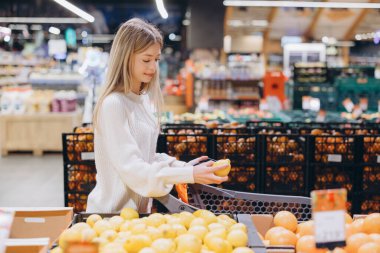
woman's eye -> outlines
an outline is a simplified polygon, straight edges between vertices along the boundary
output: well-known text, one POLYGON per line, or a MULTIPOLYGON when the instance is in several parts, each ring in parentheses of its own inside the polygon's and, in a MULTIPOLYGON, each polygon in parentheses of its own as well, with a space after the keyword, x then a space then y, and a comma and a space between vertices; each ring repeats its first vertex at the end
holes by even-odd
POLYGON ((143 60, 143 62, 147 63, 151 60, 143 60))

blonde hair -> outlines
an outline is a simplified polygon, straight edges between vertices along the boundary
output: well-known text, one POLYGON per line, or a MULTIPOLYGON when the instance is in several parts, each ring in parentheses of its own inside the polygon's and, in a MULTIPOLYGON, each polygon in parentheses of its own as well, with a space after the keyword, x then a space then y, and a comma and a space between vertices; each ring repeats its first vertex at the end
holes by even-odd
MULTIPOLYGON (((131 92, 133 64, 134 55, 142 52, 151 46, 158 43, 162 49, 163 43, 162 36, 156 27, 138 18, 133 18, 122 24, 116 34, 112 46, 110 54, 104 90, 100 96, 94 110, 93 119, 94 128, 96 128, 98 121, 100 108, 102 103, 107 96, 113 92, 121 92, 125 94, 131 92)), ((141 92, 147 93, 151 101, 153 101, 158 125, 160 122, 160 118, 163 105, 163 99, 159 83, 159 70, 157 69, 152 80, 148 83, 143 83, 141 92)))

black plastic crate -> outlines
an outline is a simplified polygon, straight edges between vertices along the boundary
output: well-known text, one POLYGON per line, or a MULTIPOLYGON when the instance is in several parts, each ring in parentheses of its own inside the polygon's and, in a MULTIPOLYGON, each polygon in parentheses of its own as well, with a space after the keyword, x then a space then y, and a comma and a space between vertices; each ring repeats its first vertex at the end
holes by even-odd
POLYGON ((312 171, 313 183, 314 181, 313 187, 315 190, 326 189, 343 188, 347 189, 348 194, 352 194, 355 190, 355 170, 360 169, 355 166, 347 167, 349 166, 334 166, 320 165, 316 165, 312 167, 312 171))
POLYGON ((83 212, 85 211, 87 207, 87 203, 88 193, 82 193, 70 192, 72 193, 68 193, 65 197, 65 206, 72 207, 73 207, 75 213, 83 212))
POLYGON ((322 122, 311 122, 293 121, 295 122, 290 122, 286 123, 286 126, 291 129, 303 129, 301 128, 309 129, 322 128, 326 127, 326 123, 322 122))
POLYGON ((94 134, 92 133, 62 133, 63 155, 64 163, 67 164, 94 164, 94 134))
POLYGON ((362 172, 362 188, 363 192, 372 193, 374 193, 379 192, 380 186, 380 164, 376 166, 366 165, 364 166, 362 172))
POLYGON ((304 196, 308 195, 306 188, 306 165, 290 165, 266 165, 264 168, 264 193, 273 194, 299 195, 303 195, 304 196))
POLYGON ((211 156, 216 160, 229 158, 231 161, 231 163, 248 164, 254 165, 257 160, 257 155, 258 147, 257 136, 250 134, 237 134, 225 133, 223 134, 213 135, 214 151, 215 153, 211 156))
POLYGON ((220 186, 221 188, 230 190, 246 192, 257 192, 259 183, 258 180, 259 179, 257 166, 249 165, 238 165, 232 164, 231 166, 231 170, 228 177, 229 177, 228 181, 221 184, 220 186))
POLYGON ((247 121, 246 124, 247 127, 284 127, 285 125, 285 123, 280 121, 247 121))
POLYGON ((357 138, 363 141, 363 161, 364 163, 368 163, 374 165, 378 164, 379 166, 380 164, 380 135, 370 135, 372 136, 367 136, 359 137, 357 138))
POLYGON ((266 164, 269 165, 273 163, 281 165, 282 164, 306 164, 307 153, 307 149, 306 140, 305 136, 290 134, 274 134, 272 135, 264 135, 260 137, 263 139, 263 149, 265 161, 266 164))
POLYGON ((213 157, 212 146, 212 142, 211 138, 209 134, 161 134, 158 141, 158 145, 157 150, 160 152, 166 153, 171 156, 175 157, 179 160, 188 162, 189 161, 204 155, 211 157, 213 157))
MULTIPOLYGON (((358 145, 355 145, 355 140, 354 136, 337 134, 333 135, 329 135, 312 135, 308 136, 309 140, 310 156, 310 162, 313 164, 326 164, 330 163, 347 164, 351 164, 357 160, 355 160, 355 147, 358 145)), ((356 159, 358 159, 357 155, 356 159)))
POLYGON ((95 164, 91 165, 73 165, 67 164, 65 167, 65 178, 64 176, 65 192, 66 194, 72 192, 81 192, 88 193, 92 191, 96 184, 96 171, 95 164))
POLYGON ((355 202, 357 202, 357 210, 354 211, 354 213, 361 214, 369 214, 377 212, 380 212, 380 195, 379 193, 373 194, 364 193, 360 193, 355 196, 355 202))

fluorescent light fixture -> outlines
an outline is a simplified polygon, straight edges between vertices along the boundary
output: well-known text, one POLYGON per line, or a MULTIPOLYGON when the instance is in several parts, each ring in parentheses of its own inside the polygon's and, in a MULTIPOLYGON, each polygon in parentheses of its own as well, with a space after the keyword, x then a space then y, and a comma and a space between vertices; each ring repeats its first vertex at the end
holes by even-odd
POLYGON ((228 26, 237 27, 239 27, 244 26, 244 22, 241 20, 228 20, 227 23, 228 26))
POLYGON ((81 18, 63 18, 43 17, 0 17, 0 23, 24 23, 45 24, 83 24, 88 22, 86 21, 81 18))
POLYGON ((8 27, 13 30, 18 30, 22 31, 29 28, 28 27, 28 26, 24 24, 10 24, 8 27))
POLYGON ((251 22, 252 26, 254 26, 267 27, 268 25, 268 21, 266 20, 252 20, 251 22))
POLYGON ((58 35, 60 34, 60 29, 52 26, 49 28, 49 32, 53 34, 58 35))
POLYGON ((7 27, 0 26, 0 34, 10 35, 11 33, 11 29, 7 27))
POLYGON ((345 2, 325 2, 291 1, 267 1, 245 0, 226 0, 222 3, 226 6, 235 6, 242 7, 240 6, 253 7, 292 7, 315 8, 342 8, 363 9, 380 9, 380 3, 365 3, 359 2, 361 3, 345 2))
POLYGON ((8 35, 7 34, 4 38, 5 43, 6 42, 9 42, 10 40, 10 36, 8 35))
POLYGON ((166 19, 168 18, 168 14, 166 10, 164 5, 163 0, 155 0, 158 11, 160 14, 162 18, 166 19))
POLYGON ((62 6, 67 9, 74 13, 85 20, 91 23, 95 21, 95 19, 93 16, 86 12, 76 6, 65 0, 54 0, 54 1, 62 6))
POLYGON ((31 28, 30 29, 34 31, 37 31, 42 30, 42 26, 40 25, 31 25, 31 28))

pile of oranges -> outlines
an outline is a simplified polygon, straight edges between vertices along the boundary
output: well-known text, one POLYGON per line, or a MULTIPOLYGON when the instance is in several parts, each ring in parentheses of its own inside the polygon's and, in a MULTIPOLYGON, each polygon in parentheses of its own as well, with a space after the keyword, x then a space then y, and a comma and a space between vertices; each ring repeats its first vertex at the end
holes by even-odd
MULTIPOLYGON (((264 238, 264 243, 271 246, 284 245, 290 245, 295 247, 297 253, 324 253, 328 252, 327 249, 318 249, 315 247, 314 228, 314 221, 312 220, 298 224, 296 217, 291 213, 287 211, 281 211, 274 216, 274 226, 267 231, 264 238)), ((374 213, 365 217, 365 218, 353 220, 350 215, 346 214, 346 242, 347 244, 345 248, 336 248, 332 253, 380 253, 380 213, 374 213)))

